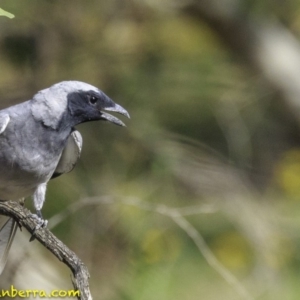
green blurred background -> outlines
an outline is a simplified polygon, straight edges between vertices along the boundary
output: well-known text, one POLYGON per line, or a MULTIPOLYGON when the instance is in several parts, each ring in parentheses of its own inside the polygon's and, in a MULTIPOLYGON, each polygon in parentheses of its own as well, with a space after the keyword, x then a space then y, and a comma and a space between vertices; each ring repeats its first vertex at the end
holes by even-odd
MULTIPOLYGON (((297 118, 287 107, 280 92, 266 81, 263 75, 224 42, 207 21, 183 8, 185 2, 140 0, 81 1, 77 0, 1 0, 0 7, 14 14, 16 19, 0 18, 0 86, 1 108, 30 99, 37 91, 63 80, 81 80, 97 86, 129 111, 132 120, 125 120, 127 129, 100 122, 88 123, 78 126, 84 140, 83 152, 80 161, 72 173, 55 179, 49 184, 46 202, 43 209, 44 217, 50 220, 53 232, 85 262, 91 274, 90 285, 94 299, 154 300, 243 299, 300 299, 300 138, 297 118), (58 219, 60 212, 65 211, 70 207, 74 210, 58 219)), ((0 278, 0 288, 7 289, 12 283, 18 288, 72 289, 69 270, 36 242, 28 243, 28 235, 24 232, 18 233, 6 270, 0 278)), ((284 24, 296 38, 300 36, 300 5, 298 1, 229 1, 220 1, 216 9, 225 10, 239 3, 236 13, 241 12, 241 18, 284 24)))

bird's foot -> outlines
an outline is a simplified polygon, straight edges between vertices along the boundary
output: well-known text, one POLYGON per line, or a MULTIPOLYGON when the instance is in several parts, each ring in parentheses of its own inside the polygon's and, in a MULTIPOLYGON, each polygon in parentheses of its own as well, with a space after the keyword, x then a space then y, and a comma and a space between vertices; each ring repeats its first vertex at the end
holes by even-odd
POLYGON ((29 216, 33 219, 37 221, 37 224, 34 230, 35 233, 38 229, 42 228, 46 228, 48 223, 48 220, 43 219, 43 217, 41 215, 37 214, 32 214, 29 216))
POLYGON ((36 214, 31 214, 30 217, 36 221, 37 221, 37 224, 32 233, 32 235, 30 239, 30 241, 33 241, 35 239, 35 235, 36 231, 40 229, 41 228, 46 228, 48 223, 48 220, 45 220, 42 215, 40 209, 39 211, 38 209, 36 214))
POLYGON ((26 205, 25 204, 25 198, 21 198, 20 200, 19 198, 19 204, 22 206, 26 205))

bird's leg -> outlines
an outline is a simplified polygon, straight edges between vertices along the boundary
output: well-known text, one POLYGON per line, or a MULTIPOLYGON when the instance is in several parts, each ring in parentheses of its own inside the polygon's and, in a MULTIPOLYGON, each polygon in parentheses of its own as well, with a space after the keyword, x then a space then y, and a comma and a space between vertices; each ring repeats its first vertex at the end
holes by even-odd
POLYGON ((38 222, 37 226, 35 227, 30 240, 32 240, 34 239, 34 235, 37 230, 41 228, 45 228, 47 225, 48 221, 43 218, 41 211, 43 204, 45 200, 46 186, 48 184, 44 183, 38 186, 33 196, 34 205, 36 210, 36 214, 31 214, 31 216, 30 217, 34 219, 38 222))
POLYGON ((45 200, 45 196, 46 192, 47 183, 43 183, 39 185, 38 186, 35 191, 33 195, 34 206, 38 214, 38 211, 41 211, 43 204, 45 200))
MULTIPOLYGON (((40 220, 42 220, 43 223, 41 225, 42 228, 45 228, 47 226, 48 222, 48 220, 45 220, 42 215, 41 210, 36 210, 36 214, 40 220)), ((36 230, 40 228, 41 227, 34 229, 36 230)))
POLYGON ((30 216, 31 218, 36 220, 38 223, 34 230, 35 233, 38 229, 42 228, 45 228, 47 226, 48 222, 49 221, 44 219, 40 210, 36 210, 36 214, 31 214, 30 216))
POLYGON ((32 241, 35 239, 35 235, 36 231, 40 229, 41 228, 45 228, 47 226, 48 222, 48 220, 45 220, 42 215, 41 210, 36 210, 36 214, 33 214, 33 212, 30 216, 31 218, 36 220, 38 223, 34 229, 31 236, 29 241, 31 242, 32 241))

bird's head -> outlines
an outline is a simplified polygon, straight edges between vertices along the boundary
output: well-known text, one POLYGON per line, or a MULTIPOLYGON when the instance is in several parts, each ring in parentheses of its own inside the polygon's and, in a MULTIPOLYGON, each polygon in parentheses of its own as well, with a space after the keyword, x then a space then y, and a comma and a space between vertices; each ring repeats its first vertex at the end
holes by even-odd
POLYGON ((102 91, 95 87, 86 83, 77 81, 65 81, 56 84, 47 89, 40 91, 33 97, 32 104, 32 113, 35 119, 42 121, 44 125, 56 129, 61 125, 61 122, 65 122, 72 127, 78 124, 89 121, 102 120, 108 121, 121 126, 126 126, 123 122, 116 117, 108 113, 106 111, 119 113, 129 118, 128 112, 122 107, 114 102, 105 94, 102 91))

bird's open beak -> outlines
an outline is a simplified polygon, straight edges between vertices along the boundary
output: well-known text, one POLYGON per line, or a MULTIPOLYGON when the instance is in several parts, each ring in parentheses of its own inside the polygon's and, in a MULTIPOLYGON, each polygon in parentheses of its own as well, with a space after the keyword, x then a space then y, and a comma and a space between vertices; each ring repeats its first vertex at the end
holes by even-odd
POLYGON ((105 112, 103 112, 103 110, 107 111, 116 112, 125 116, 128 118, 130 118, 130 116, 128 112, 122 107, 119 105, 114 103, 114 105, 109 107, 105 107, 102 111, 101 109, 101 118, 108 121, 120 126, 126 126, 123 122, 114 116, 105 112))

